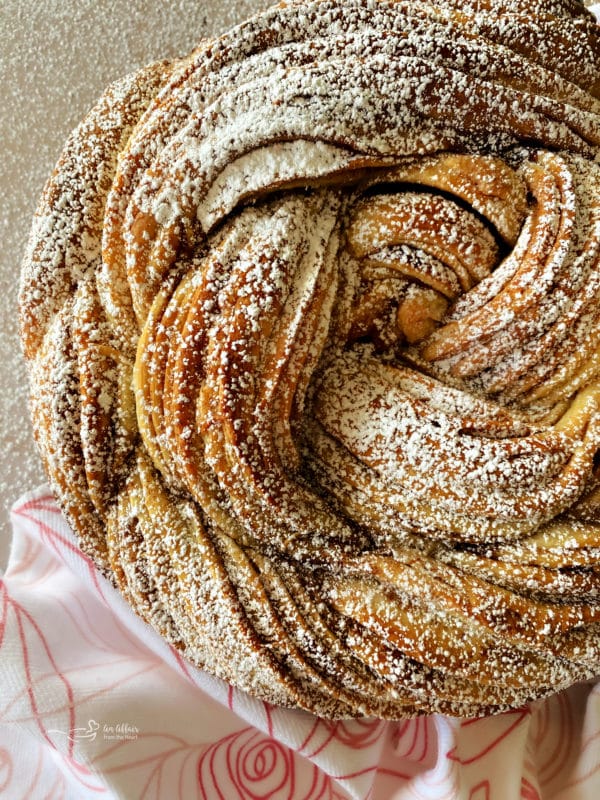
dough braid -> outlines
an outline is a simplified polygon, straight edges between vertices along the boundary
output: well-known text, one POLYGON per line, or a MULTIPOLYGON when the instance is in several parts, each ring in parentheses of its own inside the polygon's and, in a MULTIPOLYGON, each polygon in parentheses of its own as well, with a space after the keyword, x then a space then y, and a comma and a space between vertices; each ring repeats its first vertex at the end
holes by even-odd
POLYGON ((71 137, 41 199, 24 264, 20 310, 36 437, 52 486, 85 551, 122 592, 136 612, 193 662, 264 700, 333 718, 372 715, 390 719, 434 711, 466 716, 509 709, 600 673, 600 348, 600 28, 577 0, 447 0, 443 3, 367 0, 282 3, 176 61, 156 63, 112 86, 71 137))

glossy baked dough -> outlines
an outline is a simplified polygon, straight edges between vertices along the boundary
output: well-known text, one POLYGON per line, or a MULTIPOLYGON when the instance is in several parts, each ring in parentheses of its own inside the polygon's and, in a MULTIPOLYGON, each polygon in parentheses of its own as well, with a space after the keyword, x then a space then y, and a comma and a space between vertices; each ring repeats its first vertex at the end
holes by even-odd
POLYGON ((600 174, 599 27, 576 0, 446 0, 442 3, 325 0, 282 3, 176 61, 153 64, 111 87, 70 138, 41 199, 23 269, 20 312, 24 350, 29 364, 35 434, 50 480, 83 548, 141 616, 194 663, 267 701, 332 717, 399 717, 430 712, 471 715, 514 707, 600 673, 600 381, 600 174))

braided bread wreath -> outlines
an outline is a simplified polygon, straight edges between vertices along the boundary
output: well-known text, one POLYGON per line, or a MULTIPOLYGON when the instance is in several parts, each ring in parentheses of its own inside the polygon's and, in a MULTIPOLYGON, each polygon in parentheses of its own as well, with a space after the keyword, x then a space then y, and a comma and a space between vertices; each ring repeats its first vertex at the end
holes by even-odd
POLYGON ((34 429, 49 478, 84 550, 142 617, 191 661, 261 699, 334 718, 369 716, 396 718, 435 711, 464 716, 502 711, 600 673, 600 353, 597 334, 600 311, 600 28, 577 0, 446 0, 442 3, 371 0, 284 2, 177 60, 153 64, 112 86, 70 138, 40 201, 24 266, 20 308, 23 346, 30 369, 34 429))

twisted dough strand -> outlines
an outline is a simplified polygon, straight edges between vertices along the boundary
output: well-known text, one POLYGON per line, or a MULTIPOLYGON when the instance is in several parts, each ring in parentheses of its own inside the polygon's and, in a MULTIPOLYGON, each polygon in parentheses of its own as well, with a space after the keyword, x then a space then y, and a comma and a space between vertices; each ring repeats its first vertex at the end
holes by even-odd
POLYGON ((154 64, 111 87, 70 139, 41 199, 24 263, 20 306, 23 346, 30 368, 34 430, 51 483, 84 548, 140 615, 190 660, 262 699, 335 718, 371 715, 389 718, 440 711, 460 715, 502 711, 600 672, 600 353, 597 334, 600 312, 600 41, 597 25, 577 0, 465 0, 447 3, 325 0, 277 5, 178 61, 154 64))

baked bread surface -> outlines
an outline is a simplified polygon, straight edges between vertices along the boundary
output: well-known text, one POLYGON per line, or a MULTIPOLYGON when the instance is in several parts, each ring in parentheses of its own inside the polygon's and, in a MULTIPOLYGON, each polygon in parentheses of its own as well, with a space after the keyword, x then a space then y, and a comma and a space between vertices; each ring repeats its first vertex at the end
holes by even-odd
POLYGON ((23 267, 20 300, 22 342, 30 373, 33 427, 49 479, 83 549, 144 619, 191 661, 263 700, 333 718, 371 716, 394 718, 436 712, 465 716, 502 711, 600 674, 600 410, 600 117, 600 28, 576 0, 450 0, 443 3, 325 0, 279 4, 179 60, 155 63, 111 86, 70 138, 40 201, 23 267))

